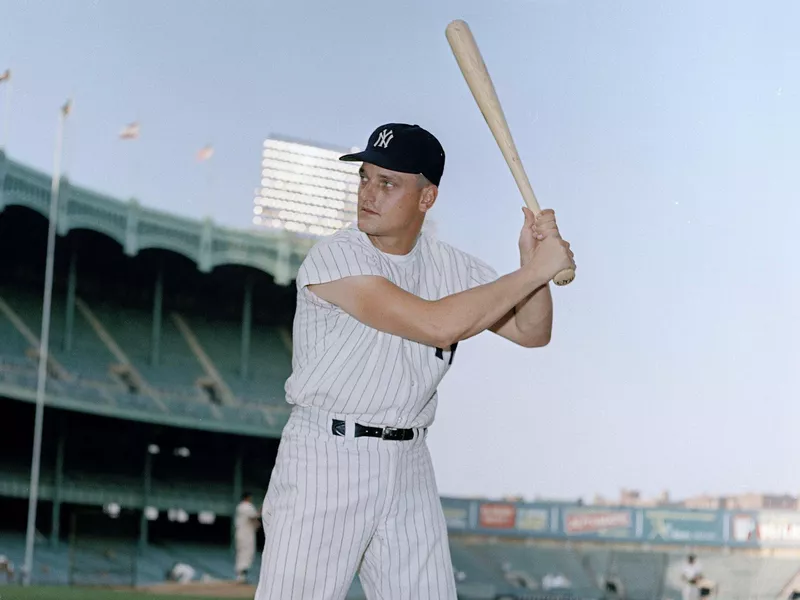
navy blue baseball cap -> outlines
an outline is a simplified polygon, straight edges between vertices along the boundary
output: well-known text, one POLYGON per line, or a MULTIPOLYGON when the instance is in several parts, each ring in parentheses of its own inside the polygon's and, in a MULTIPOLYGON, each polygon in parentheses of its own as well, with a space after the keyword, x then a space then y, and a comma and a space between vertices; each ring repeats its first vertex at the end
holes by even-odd
POLYGON ((366 162, 389 170, 406 173, 422 174, 434 185, 439 186, 445 163, 445 153, 443 147, 434 135, 417 125, 391 123, 380 126, 370 135, 366 150, 342 156, 339 160, 366 162))

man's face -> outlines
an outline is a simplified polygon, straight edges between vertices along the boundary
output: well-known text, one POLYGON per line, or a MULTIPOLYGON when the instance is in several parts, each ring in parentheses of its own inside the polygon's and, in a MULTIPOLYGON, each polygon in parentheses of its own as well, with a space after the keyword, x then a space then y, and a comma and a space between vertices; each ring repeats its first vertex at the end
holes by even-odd
POLYGON ((360 230, 371 235, 389 235, 401 233, 416 225, 421 224, 427 209, 423 201, 423 192, 420 188, 417 175, 392 171, 365 162, 360 169, 360 183, 358 193, 358 225, 360 230))

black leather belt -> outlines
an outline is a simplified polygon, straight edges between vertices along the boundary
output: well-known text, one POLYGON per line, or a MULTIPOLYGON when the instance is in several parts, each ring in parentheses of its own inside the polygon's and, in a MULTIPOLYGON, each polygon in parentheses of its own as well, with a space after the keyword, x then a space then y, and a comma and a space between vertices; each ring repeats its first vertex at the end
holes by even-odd
MULTIPOLYGON (((354 437, 375 437, 392 441, 404 441, 411 440, 415 437, 414 429, 402 429, 390 427, 385 428, 365 426, 355 423, 354 437)), ((346 436, 346 425, 344 420, 332 419, 332 433, 336 436, 346 436)))

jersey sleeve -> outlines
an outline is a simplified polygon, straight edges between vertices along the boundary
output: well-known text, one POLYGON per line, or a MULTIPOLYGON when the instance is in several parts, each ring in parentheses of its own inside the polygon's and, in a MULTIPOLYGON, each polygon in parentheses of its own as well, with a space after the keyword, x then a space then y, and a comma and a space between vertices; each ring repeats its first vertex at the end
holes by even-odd
POLYGON ((480 259, 471 256, 469 262, 469 287, 475 287, 493 282, 499 277, 497 271, 480 259))
POLYGON ((348 277, 364 275, 385 276, 381 267, 379 258, 360 244, 347 241, 322 242, 314 246, 304 260, 298 272, 297 279, 297 284, 300 289, 306 286, 326 283, 348 277))

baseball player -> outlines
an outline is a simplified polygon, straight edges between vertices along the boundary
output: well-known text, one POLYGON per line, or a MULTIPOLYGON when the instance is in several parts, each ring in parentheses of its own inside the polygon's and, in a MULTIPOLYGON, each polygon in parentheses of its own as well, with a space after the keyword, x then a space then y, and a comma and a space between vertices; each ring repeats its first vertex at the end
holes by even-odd
POLYGON ((501 278, 483 261, 440 241, 421 229, 426 215, 436 201, 445 162, 444 149, 432 134, 416 125, 388 124, 375 129, 364 152, 342 156, 340 160, 361 162, 357 222, 320 241, 310 250, 297 275, 297 304, 293 333, 293 370, 284 387, 293 411, 284 429, 262 511, 266 542, 255 600, 301 599, 342 600, 357 572, 368 598, 388 600, 456 600, 456 589, 445 522, 426 440, 437 407, 437 386, 456 359, 458 344, 488 329, 526 348, 546 345, 551 337, 552 303, 548 282, 561 270, 574 267, 572 252, 560 236, 552 210, 536 217, 527 209, 519 241, 521 268, 501 278))
POLYGON ((177 562, 166 572, 166 579, 169 581, 174 581, 183 584, 189 584, 195 577, 197 572, 192 566, 186 563, 177 562))
POLYGON ((236 508, 235 515, 235 569, 238 582, 243 583, 247 582, 247 573, 253 562, 256 545, 256 532, 260 524, 259 514, 252 501, 252 493, 245 492, 236 508))
POLYGON ((702 577, 702 570, 694 555, 689 555, 686 562, 683 567, 681 577, 683 584, 682 596, 684 600, 698 600, 700 597, 700 584, 702 577))
POLYGON ((14 578, 15 569, 14 568, 14 564, 7 556, 0 554, 0 574, 5 574, 8 583, 12 583, 14 578))

